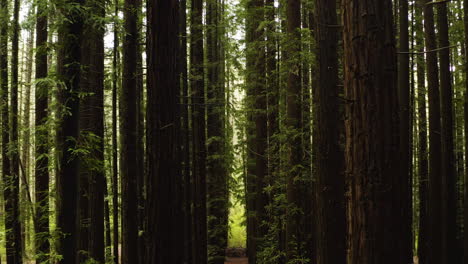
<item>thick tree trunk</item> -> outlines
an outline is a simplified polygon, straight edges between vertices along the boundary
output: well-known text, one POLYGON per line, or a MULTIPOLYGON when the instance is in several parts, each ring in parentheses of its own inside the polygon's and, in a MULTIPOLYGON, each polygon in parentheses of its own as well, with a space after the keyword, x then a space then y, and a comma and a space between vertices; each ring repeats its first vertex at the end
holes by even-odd
MULTIPOLYGON (((428 194, 428 217, 431 230, 427 239, 430 250, 428 258, 429 263, 437 264, 442 263, 441 254, 442 239, 441 212, 442 208, 441 197, 441 151, 441 133, 440 110, 439 85, 437 53, 429 51, 426 55, 428 91, 429 105, 429 171, 428 194)), ((435 35, 433 5, 426 5, 431 0, 422 0, 424 7, 424 24, 425 42, 426 50, 430 51, 437 48, 435 35)))
POLYGON ((334 25, 338 24, 335 1, 317 0, 316 7, 318 30, 317 39, 319 75, 318 87, 315 87, 316 105, 314 109, 316 122, 321 125, 317 129, 315 141, 318 153, 328 153, 324 155, 317 155, 315 162, 317 185, 317 226, 317 263, 346 263, 345 234, 346 229, 345 218, 345 205, 344 154, 341 137, 344 132, 344 123, 341 110, 342 106, 339 99, 340 91, 338 84, 338 28, 334 25))
POLYGON ((398 253, 400 243, 399 226, 402 220, 398 195, 399 182, 395 177, 399 172, 399 134, 397 91, 397 66, 392 11, 392 2, 388 0, 374 0, 365 2, 352 0, 344 2, 343 18, 344 22, 345 88, 347 121, 346 122, 346 173, 348 193, 347 218, 348 222, 347 235, 348 239, 347 260, 348 264, 387 263, 399 263, 400 257, 398 253))
POLYGON ((83 20, 80 8, 69 9, 69 5, 73 4, 79 7, 84 3, 80 0, 68 0, 61 4, 59 7, 67 19, 62 20, 58 30, 59 40, 58 62, 57 60, 59 80, 64 84, 59 89, 59 102, 61 105, 59 116, 60 124, 57 133, 59 156, 59 168, 57 172, 57 180, 56 184, 57 194, 57 228, 62 233, 57 252, 63 257, 58 263, 65 264, 72 264, 77 263, 78 235, 77 221, 79 212, 77 206, 78 189, 79 179, 79 161, 74 152, 77 147, 77 142, 79 134, 79 111, 80 107, 79 98, 81 73, 80 69, 81 57, 81 53, 80 42, 76 39, 81 39, 82 35, 83 20))
POLYGON ((450 68, 450 55, 448 29, 448 15, 446 3, 439 3, 437 11, 437 27, 439 48, 444 48, 438 52, 439 56, 440 74, 440 98, 441 120, 441 151, 442 157, 441 161, 442 169, 441 167, 442 209, 442 220, 441 224, 442 230, 442 263, 447 264, 452 263, 456 263, 458 258, 458 248, 456 234, 457 227, 456 218, 456 178, 455 163, 453 122, 453 92, 450 68))
POLYGON ((126 0, 124 3, 124 31, 125 33, 123 43, 123 74, 120 101, 121 133, 121 159, 120 166, 122 201, 122 258, 121 260, 123 264, 138 263, 138 208, 137 179, 138 166, 137 153, 137 109, 138 105, 137 98, 137 68, 138 22, 138 0, 126 0))
MULTIPOLYGON (((183 204, 181 192, 182 176, 180 164, 180 114, 178 78, 178 31, 179 13, 177 0, 157 0, 148 2, 147 9, 148 13, 147 58, 148 71, 147 80, 148 103, 147 112, 147 160, 148 168, 146 181, 147 187, 146 214, 148 223, 146 233, 147 240, 146 263, 153 264, 182 263, 183 235, 181 227, 184 222, 183 204)), ((206 219, 201 218, 197 224, 201 225, 206 224, 206 219)), ((206 259, 206 251, 198 253, 206 259)), ((195 242, 206 244, 206 239, 195 242)))

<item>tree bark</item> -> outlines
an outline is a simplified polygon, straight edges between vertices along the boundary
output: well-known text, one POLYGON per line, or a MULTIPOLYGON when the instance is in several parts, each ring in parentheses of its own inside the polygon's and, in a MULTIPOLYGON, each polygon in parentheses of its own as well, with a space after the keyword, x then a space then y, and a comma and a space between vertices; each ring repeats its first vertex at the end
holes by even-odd
POLYGON ((317 185, 317 226, 317 263, 346 263, 345 231, 346 227, 345 218, 345 205, 344 154, 341 137, 344 132, 344 124, 341 110, 342 106, 339 99, 340 91, 338 84, 338 28, 333 26, 338 24, 335 1, 317 0, 316 7, 318 30, 317 39, 319 76, 318 85, 315 89, 316 102, 315 111, 316 123, 320 124, 317 128, 316 138, 314 138, 318 153, 328 153, 324 155, 317 155, 315 162, 317 185))
POLYGON ((59 79, 62 83, 59 88, 59 102, 61 106, 59 116, 60 124, 57 133, 59 156, 59 167, 57 173, 57 180, 56 184, 57 192, 57 228, 62 234, 57 251, 62 257, 59 263, 64 264, 72 264, 77 263, 78 234, 77 221, 79 212, 77 206, 79 175, 79 162, 78 157, 73 153, 77 148, 77 142, 79 134, 79 112, 80 106, 79 99, 81 72, 80 74, 81 53, 80 42, 75 40, 82 38, 83 19, 80 9, 83 3, 81 0, 69 0, 59 5, 59 8, 67 19, 62 20, 59 26, 58 33, 58 38, 59 46, 57 63, 59 79), (76 5, 78 8, 70 9, 68 5, 76 5))
POLYGON ((82 86, 81 91, 86 94, 81 98, 80 127, 80 144, 83 144, 83 148, 88 150, 88 154, 82 157, 80 166, 81 174, 80 179, 84 179, 86 186, 82 186, 87 190, 87 218, 84 224, 87 225, 87 236, 81 233, 82 239, 87 240, 85 249, 87 254, 85 259, 91 259, 99 263, 104 263, 105 259, 104 255, 105 251, 104 234, 104 205, 105 181, 104 154, 104 37, 105 27, 95 18, 102 18, 105 16, 104 3, 101 1, 86 2, 86 4, 90 11, 84 25, 84 35, 88 36, 82 40, 82 86))
MULTIPOLYGON (((456 233, 457 228, 456 217, 456 178, 454 145, 453 118, 453 92, 450 68, 450 49, 446 48, 439 52, 440 82, 440 98, 441 120, 441 153, 442 157, 441 161, 442 199, 442 220, 441 224, 442 230, 442 263, 448 264, 457 262, 458 256, 457 234, 456 233)), ((440 3, 437 7, 437 26, 439 47, 446 47, 450 46, 448 32, 448 15, 446 3, 440 3)))
MULTIPOLYGON (((178 78, 178 31, 179 13, 177 0, 157 0, 148 2, 147 9, 148 13, 147 58, 148 71, 147 80, 148 103, 147 112, 147 162, 148 166, 146 182, 147 186, 146 214, 148 222, 146 232, 147 242, 146 263, 151 264, 182 263, 182 257, 181 250, 184 244, 181 226, 184 222, 182 206, 181 192, 182 176, 180 164, 180 114, 178 78)), ((199 219, 199 225, 204 225, 203 219, 199 219)), ((200 253, 206 257, 206 251, 200 253)), ((205 241, 195 241, 200 244, 205 241)))
POLYGON ((137 109, 138 105, 137 98, 137 62, 138 28, 138 0, 126 0, 124 3, 124 31, 125 33, 123 43, 123 70, 122 87, 120 99, 121 135, 121 157, 120 168, 122 200, 122 257, 121 261, 123 264, 138 263, 139 256, 138 253, 138 213, 137 174, 138 169, 137 152, 137 109))
POLYGON ((376 0, 364 2, 353 0, 344 2, 343 18, 344 22, 345 86, 346 106, 346 182, 349 194, 347 204, 347 236, 348 240, 347 263, 351 264, 382 263, 399 263, 400 257, 398 253, 400 240, 399 225, 402 220, 399 201, 396 197, 399 182, 395 177, 399 172, 399 134, 397 88, 397 62, 392 11, 392 0, 376 0))
MULTIPOLYGON (((437 264, 442 263, 441 254, 441 242, 442 238, 441 213, 442 207, 441 198, 441 191, 440 187, 442 182, 440 177, 441 173, 441 137, 440 108, 439 85, 439 77, 437 54, 434 52, 428 52, 426 55, 428 91, 429 103, 429 171, 428 194, 428 207, 429 225, 431 228, 428 239, 428 246, 431 250, 428 259, 429 263, 437 264)), ((435 35, 433 5, 426 5, 431 0, 423 0, 424 8, 424 24, 425 42, 426 50, 430 51, 437 48, 435 35)))
POLYGON ((206 114, 205 100, 204 73, 204 54, 203 31, 203 0, 193 0, 191 8, 191 20, 190 29, 191 33, 190 46, 190 79, 192 104, 192 140, 193 158, 192 162, 193 170, 193 187, 192 191, 193 203, 193 245, 193 260, 194 264, 205 264, 207 261, 207 228, 206 224, 207 220, 206 211, 206 160, 207 156, 206 149, 206 122, 205 118, 206 114))

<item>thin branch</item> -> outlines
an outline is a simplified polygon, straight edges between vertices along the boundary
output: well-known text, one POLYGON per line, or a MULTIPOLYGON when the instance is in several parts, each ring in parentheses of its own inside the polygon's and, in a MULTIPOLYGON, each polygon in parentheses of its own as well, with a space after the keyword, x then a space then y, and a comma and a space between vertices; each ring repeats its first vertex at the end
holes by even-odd
POLYGON ((451 46, 443 47, 427 51, 417 52, 397 52, 397 54, 409 54, 420 55, 428 53, 435 52, 456 47, 458 47, 457 45, 453 45, 451 46))
POLYGON ((437 0, 439 1, 434 1, 426 3, 426 5, 430 5, 439 4, 450 2, 452 0, 437 0))
POLYGON ((23 180, 25 184, 27 195, 31 208, 31 210, 33 218, 33 222, 36 223, 36 217, 34 208, 32 198, 30 192, 30 187, 27 180, 26 173, 25 169, 22 162, 20 158, 18 158, 20 166, 22 172, 23 180))

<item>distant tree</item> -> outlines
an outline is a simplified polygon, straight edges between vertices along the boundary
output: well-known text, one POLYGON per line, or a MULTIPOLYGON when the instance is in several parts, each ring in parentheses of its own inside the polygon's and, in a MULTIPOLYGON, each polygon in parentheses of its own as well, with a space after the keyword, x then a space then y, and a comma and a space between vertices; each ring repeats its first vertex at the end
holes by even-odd
POLYGON ((206 19, 207 23, 206 27, 207 59, 207 135, 207 202, 208 224, 208 263, 215 264, 224 264, 225 258, 225 250, 227 246, 229 224, 228 217, 229 202, 228 183, 228 170, 226 146, 225 117, 225 84, 223 79, 221 55, 221 37, 222 31, 221 18, 223 15, 221 11, 221 1, 217 0, 208 0, 207 4, 206 19))

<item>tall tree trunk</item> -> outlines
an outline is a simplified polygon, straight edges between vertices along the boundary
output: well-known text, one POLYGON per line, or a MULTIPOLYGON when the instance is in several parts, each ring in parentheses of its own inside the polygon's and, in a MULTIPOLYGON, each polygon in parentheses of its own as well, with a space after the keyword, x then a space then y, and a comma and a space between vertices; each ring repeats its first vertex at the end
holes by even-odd
POLYGON ((301 4, 301 0, 288 0, 286 7, 286 31, 288 44, 285 47, 285 51, 287 75, 286 101, 285 132, 286 137, 290 139, 286 148, 286 162, 285 166, 286 180, 286 198, 287 202, 286 215, 286 257, 287 261, 292 262, 305 258, 309 255, 310 249, 306 247, 309 236, 305 231, 309 223, 305 223, 306 215, 311 213, 307 211, 308 206, 302 201, 310 187, 309 173, 303 169, 303 153, 302 138, 300 134, 302 130, 301 82, 301 65, 300 61, 301 47, 301 14, 300 10, 301 4))
MULTIPOLYGON (((417 75, 418 121, 418 143, 419 147, 417 160, 418 160, 417 169, 418 167, 419 187, 419 224, 418 247, 418 252, 419 262, 422 264, 426 264, 430 253, 428 245, 428 240, 430 229, 428 223, 429 223, 428 212, 428 165, 428 147, 427 134, 428 130, 427 115, 427 104, 426 100, 427 92, 425 81, 426 80, 425 69, 425 61, 424 56, 420 55, 416 58, 417 75)), ((422 2, 418 1, 416 4, 415 20, 416 42, 416 47, 419 53, 424 51, 424 40, 422 11, 423 9, 422 2)))
POLYGON ((207 244, 206 185, 206 122, 205 118, 206 110, 205 103, 204 70, 204 54, 203 31, 203 0, 193 0, 191 8, 191 20, 190 29, 191 33, 190 46, 190 78, 192 105, 192 120, 193 128, 192 132, 193 156, 192 164, 193 168, 193 187, 192 191, 193 201, 193 242, 193 258, 194 264, 205 264, 207 261, 207 244))
POLYGON ((121 133, 121 160, 120 164, 122 201, 122 264, 138 263, 138 205, 137 182, 138 161, 137 160, 137 109, 138 105, 137 98, 137 58, 138 32, 138 0, 126 0, 124 3, 124 31, 125 33, 123 43, 123 70, 122 87, 120 101, 121 133))
POLYGON ((115 5, 114 18, 116 20, 113 25, 114 29, 113 35, 114 39, 113 56, 112 67, 113 65, 112 102, 112 189, 113 221, 113 264, 119 264, 119 196, 118 191, 119 181, 118 158, 118 147, 117 112, 118 107, 117 105, 119 70, 119 36, 117 26, 117 21, 119 9, 119 1, 115 0, 114 5, 115 5))
POLYGON ((440 98, 441 120, 441 152, 442 156, 441 163, 442 167, 441 171, 442 205, 442 263, 448 264, 457 262, 458 256, 456 232, 457 227, 456 218, 456 178, 454 150, 453 113, 453 92, 450 69, 450 56, 449 41, 447 3, 439 3, 437 11, 437 27, 439 48, 444 48, 438 52, 439 56, 440 74, 440 98))
POLYGON ((184 243, 184 257, 183 261, 186 263, 192 263, 192 249, 193 245, 192 234, 192 212, 191 208, 192 204, 191 199, 191 164, 190 127, 189 104, 190 100, 189 95, 188 75, 187 36, 187 0, 180 0, 179 20, 180 42, 179 58, 180 86, 182 98, 181 103, 181 113, 182 121, 181 128, 182 140, 181 145, 182 169, 183 181, 182 179, 183 188, 182 203, 184 215, 183 229, 184 231, 183 237, 184 243))
MULTIPOLYGON (((181 250, 184 244, 181 228, 184 215, 182 208, 183 202, 181 198, 181 184, 183 180, 180 165, 180 124, 178 75, 178 31, 179 13, 177 0, 158 0, 147 2, 148 19, 147 24, 149 28, 147 38, 147 63, 148 67, 147 90, 148 101, 147 114, 147 150, 146 154, 148 167, 146 182, 147 186, 146 213, 148 223, 146 233, 147 240, 146 263, 153 264, 182 263, 182 257, 181 250)), ((200 218, 200 225, 204 224, 200 218)))
MULTIPOLYGON (((137 37, 138 41, 137 46, 137 58, 136 62, 137 66, 136 73, 137 82, 136 93, 137 108, 136 112, 137 116, 137 131, 136 154, 137 163, 138 163, 136 174, 137 180, 138 215, 138 232, 143 231, 145 221, 146 221, 144 213, 145 185, 144 179, 145 157, 144 152, 145 130, 144 125, 145 121, 144 106, 145 108, 143 85, 144 80, 143 75, 143 44, 141 40, 141 34, 143 26, 142 9, 142 0, 138 0, 137 4, 138 8, 137 12, 138 20, 138 33, 137 37)), ((140 235, 138 237, 138 244, 139 264, 146 264, 144 257, 145 247, 144 236, 140 235)))
POLYGON ((374 0, 365 2, 353 0, 344 2, 343 18, 344 22, 345 88, 347 121, 346 122, 346 168, 348 195, 347 216, 348 224, 347 235, 348 239, 347 264, 386 263, 399 263, 400 257, 398 253, 401 235, 397 234, 401 218, 399 201, 396 197, 399 182, 395 177, 399 172, 399 134, 397 88, 397 64, 392 11, 392 2, 388 0, 374 0))
POLYGON ((431 228, 428 239, 430 251, 430 255, 428 258, 429 263, 437 264, 442 263, 441 254, 441 241, 442 237, 441 224, 441 211, 442 207, 441 200, 441 191, 440 187, 442 182, 440 177, 441 173, 441 136, 439 84, 437 54, 431 51, 437 48, 435 34, 433 6, 427 4, 431 0, 421 0, 424 5, 424 24, 425 42, 426 50, 429 51, 426 55, 428 91, 429 103, 429 171, 428 194, 428 215, 429 222, 428 224, 431 228))
POLYGON ((324 155, 317 155, 315 162, 317 185, 317 226, 317 263, 346 263, 345 232, 346 228, 345 219, 345 205, 344 194, 345 190, 344 169, 344 153, 342 147, 341 137, 344 132, 344 124, 341 110, 342 106, 339 99, 340 91, 338 84, 338 34, 336 6, 336 1, 317 0, 316 7, 318 29, 317 40, 319 73, 318 87, 315 87, 316 105, 314 109, 316 122, 321 125, 317 129, 315 141, 318 153, 328 153, 324 155))
POLYGON ((410 118, 411 113, 410 108, 410 66, 409 45, 409 23, 408 19, 409 11, 409 4, 407 0, 399 0, 399 47, 400 53, 398 57, 398 92, 400 127, 400 164, 401 170, 399 175, 400 183, 397 188, 398 193, 397 196, 400 200, 400 215, 402 220, 399 232, 400 238, 400 249, 398 254, 400 258, 399 263, 411 263, 413 258, 412 249, 413 246, 412 241, 412 194, 411 167, 412 161, 411 154, 411 146, 412 128, 410 118))
POLYGON ((57 194, 57 228, 62 235, 59 241, 57 253, 62 256, 58 263, 77 264, 78 234, 77 222, 79 210, 77 204, 79 177, 79 162, 78 157, 73 153, 77 148, 77 142, 79 134, 79 111, 80 107, 79 98, 81 73, 80 69, 81 57, 81 53, 80 42, 76 39, 81 39, 82 35, 83 21, 81 10, 82 0, 67 0, 58 7, 66 18, 61 21, 58 31, 58 39, 59 45, 57 66, 59 79, 62 84, 59 89, 59 102, 62 107, 59 114, 60 125, 57 133, 59 156, 59 168, 57 172, 57 180, 56 184, 57 194), (76 5, 77 8, 70 9, 68 5, 76 5))
POLYGON ((207 97, 207 130, 208 134, 207 155, 207 195, 208 199, 207 203, 208 207, 208 263, 215 264, 224 264, 225 258, 225 251, 227 247, 228 231, 228 209, 229 203, 227 162, 226 158, 225 117, 225 93, 223 76, 221 72, 221 34, 220 24, 221 14, 221 4, 219 0, 207 0, 207 7, 206 15, 207 25, 207 76, 208 80, 207 97))
POLYGON ((37 259, 39 263, 46 261, 50 252, 49 233, 49 158, 48 160, 49 146, 48 141, 49 135, 47 125, 48 108, 49 88, 45 82, 40 82, 40 80, 47 77, 48 73, 47 47, 48 31, 48 18, 45 12, 47 9, 47 5, 45 1, 39 1, 37 6, 36 27, 36 50, 35 59, 36 63, 35 70, 36 85, 35 98, 35 155, 36 162, 35 165, 35 198, 36 204, 35 211, 36 219, 34 220, 35 226, 35 243, 37 259))
POLYGON ((263 223, 266 214, 265 207, 267 202, 264 188, 267 174, 267 164, 266 147, 267 149, 266 110, 265 61, 264 33, 260 23, 264 20, 264 0, 249 0, 246 6, 247 13, 246 22, 246 37, 247 51, 246 66, 247 74, 246 78, 247 88, 247 105, 248 109, 247 140, 248 157, 247 158, 246 198, 247 220, 247 247, 249 262, 254 264, 257 263, 257 258, 265 231, 263 223))
POLYGON ((97 18, 103 18, 105 14, 104 5, 101 1, 93 1, 86 4, 90 11, 90 14, 85 22, 84 29, 84 33, 87 37, 82 40, 82 91, 85 95, 81 100, 80 127, 81 131, 80 138, 80 142, 83 148, 88 150, 89 154, 81 159, 81 179, 86 179, 87 186, 83 186, 88 190, 87 202, 87 215, 88 235, 82 238, 88 241, 85 249, 87 253, 87 259, 91 259, 99 263, 104 263, 105 259, 104 255, 105 251, 104 234, 104 205, 105 181, 104 154, 104 33, 105 29, 103 24, 101 24, 97 18))
POLYGON ((4 175, 5 185, 5 203, 6 217, 5 221, 6 237, 6 244, 7 264, 17 264, 22 263, 22 249, 21 224, 19 216, 19 162, 18 139, 18 91, 19 81, 18 74, 19 66, 18 62, 19 46, 19 11, 20 5, 19 0, 15 0, 14 3, 12 29, 12 43, 11 66, 11 82, 10 105, 9 127, 10 140, 8 148, 11 165, 9 175, 4 175))
MULTIPOLYGON (((465 63, 464 67, 465 73, 465 80, 464 103, 464 122, 465 144, 465 173, 464 177, 465 183, 465 191, 464 196, 465 200, 464 207, 464 227, 468 227, 468 136, 467 138, 468 132, 468 61, 465 57, 465 63)), ((464 29, 465 51, 465 55, 468 56, 468 0, 464 0, 463 6, 464 16, 464 29)), ((468 233, 465 228, 464 237, 463 251, 464 253, 464 263, 468 262, 468 233)))

